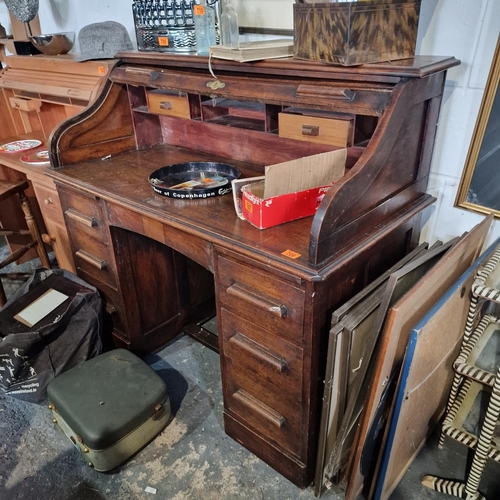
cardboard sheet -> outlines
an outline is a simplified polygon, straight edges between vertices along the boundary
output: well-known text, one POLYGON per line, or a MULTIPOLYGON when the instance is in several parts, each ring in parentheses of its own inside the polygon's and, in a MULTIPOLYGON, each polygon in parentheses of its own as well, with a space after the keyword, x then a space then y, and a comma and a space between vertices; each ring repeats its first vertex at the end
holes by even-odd
POLYGON ((17 320, 29 327, 31 327, 35 325, 49 314, 70 297, 58 291, 51 288, 33 302, 13 317, 17 320))
POLYGON ((265 187, 263 199, 265 199, 290 193, 304 191, 315 187, 328 185, 344 176, 347 151, 344 147, 343 149, 318 154, 265 167, 265 187))

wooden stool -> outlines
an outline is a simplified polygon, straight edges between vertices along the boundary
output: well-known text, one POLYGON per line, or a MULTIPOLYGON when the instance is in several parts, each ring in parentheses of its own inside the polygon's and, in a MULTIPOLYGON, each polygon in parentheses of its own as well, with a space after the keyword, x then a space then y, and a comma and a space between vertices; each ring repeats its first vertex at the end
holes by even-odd
MULTIPOLYGON (((17 260, 25 254, 30 248, 35 247, 41 262, 42 266, 50 268, 50 262, 42 240, 40 232, 36 222, 33 216, 29 202, 24 192, 29 186, 27 181, 14 181, 0 180, 0 203, 17 194, 19 197, 20 205, 24 213, 28 230, 21 230, 4 228, 0 228, 0 236, 8 236, 17 234, 24 235, 30 234, 33 241, 11 253, 7 258, 0 262, 0 269, 17 260)), ((6 298, 4 290, 0 279, 0 307, 5 304, 6 298)))

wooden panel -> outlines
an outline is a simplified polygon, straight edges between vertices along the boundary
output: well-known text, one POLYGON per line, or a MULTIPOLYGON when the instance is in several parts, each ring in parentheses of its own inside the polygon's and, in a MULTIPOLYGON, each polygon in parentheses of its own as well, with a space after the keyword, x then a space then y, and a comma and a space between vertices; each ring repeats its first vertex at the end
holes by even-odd
POLYGON ((379 340, 373 375, 370 379, 369 392, 365 404, 357 437, 357 443, 351 458, 352 466, 348 489, 346 498, 356 498, 363 486, 363 475, 366 481, 371 484, 371 478, 368 471, 361 472, 361 458, 368 434, 372 426, 388 381, 402 361, 412 327, 418 322, 460 276, 476 259, 482 247, 493 218, 492 214, 469 233, 458 243, 415 285, 395 304, 389 312, 385 323, 385 327, 379 340))
MULTIPOLYGON (((219 75, 224 86, 223 94, 220 90, 214 93, 207 85, 213 82, 213 78, 206 71, 206 62, 203 73, 198 73, 182 71, 161 71, 161 69, 122 66, 114 69, 111 75, 111 80, 115 82, 139 85, 146 87, 175 89, 183 92, 208 96, 213 95, 218 96, 222 94, 227 98, 233 100, 264 102, 269 104, 306 107, 319 107, 345 113, 357 113, 375 116, 380 116, 387 103, 390 93, 387 88, 380 91, 364 88, 360 85, 353 82, 348 83, 349 90, 356 90, 353 100, 341 100, 329 99, 320 93, 299 95, 298 89, 303 81, 287 79, 280 79, 281 74, 265 77, 261 75, 252 79, 250 85, 236 75, 219 75)), ((336 90, 346 88, 346 82, 319 81, 324 85, 323 92, 327 89, 336 90)))
POLYGON ((471 287, 478 270, 499 243, 497 239, 474 263, 418 323, 412 325, 393 412, 388 433, 388 438, 383 455, 383 461, 380 475, 377 479, 376 499, 388 499, 402 477, 435 427, 444 411, 453 376, 452 365, 458 354, 463 335, 470 303, 471 287), (411 428, 411 434, 406 430, 411 428))
POLYGON ((54 104, 44 103, 41 108, 39 116, 43 129, 44 137, 48 138, 55 127, 68 118, 67 110, 65 106, 54 104))
POLYGON ((284 113, 279 113, 279 136, 286 138, 343 147, 350 146, 352 140, 353 120, 344 120, 321 118, 313 116, 307 116, 284 113))
POLYGON ((20 133, 16 127, 15 124, 10 106, 8 104, 8 98, 5 91, 0 90, 0 123, 2 123, 2 126, 0 130, 0 138, 4 139, 3 138, 20 133))
POLYGON ((242 422, 235 419, 229 412, 224 412, 224 428, 226 433, 250 451, 258 456, 290 481, 295 484, 300 488, 304 488, 310 484, 311 478, 311 473, 304 463, 299 460, 288 453, 284 454, 281 450, 264 438, 259 432, 255 432, 250 429, 242 422))
MULTIPOLYGON (((187 147, 222 156, 231 157, 240 161, 247 161, 259 165, 268 165, 315 154, 333 150, 338 148, 332 145, 318 144, 281 138, 276 134, 270 134, 245 128, 237 128, 214 124, 183 120, 171 117, 161 116, 160 119, 164 142, 175 145, 187 147), (237 148, 228 149, 228 144, 238 144, 237 148)), ((263 128, 263 123, 259 122, 259 127, 263 128)))
POLYGON ((346 238, 341 236, 341 231, 354 223, 357 233, 362 232, 370 226, 377 225, 406 206, 424 193, 430 166, 427 148, 433 149, 432 137, 425 134, 425 130, 430 128, 431 124, 427 122, 430 117, 436 118, 433 110, 429 111, 428 102, 442 93, 444 75, 437 74, 432 77, 410 82, 396 87, 393 93, 393 105, 380 120, 367 148, 355 166, 327 192, 316 214, 312 225, 309 257, 312 264, 321 262, 342 246, 346 238), (384 202, 383 215, 379 211, 384 202), (366 214, 369 214, 375 218, 365 218, 366 214), (350 208, 344 211, 341 206, 350 208))
POLYGON ((113 204, 108 204, 108 213, 109 223, 113 226, 126 229, 146 236, 170 247, 182 253, 208 270, 213 271, 213 263, 212 246, 209 242, 189 234, 181 229, 165 225, 147 217, 142 216, 123 207, 113 204))
POLYGON ((72 163, 91 158, 100 158, 135 148, 136 142, 127 92, 123 86, 113 85, 108 85, 94 105, 86 109, 76 116, 67 120, 66 127, 70 126, 65 134, 61 137, 59 128, 55 130, 51 143, 52 152, 55 158, 63 163, 72 163), (79 123, 80 127, 74 127, 75 123, 79 123))

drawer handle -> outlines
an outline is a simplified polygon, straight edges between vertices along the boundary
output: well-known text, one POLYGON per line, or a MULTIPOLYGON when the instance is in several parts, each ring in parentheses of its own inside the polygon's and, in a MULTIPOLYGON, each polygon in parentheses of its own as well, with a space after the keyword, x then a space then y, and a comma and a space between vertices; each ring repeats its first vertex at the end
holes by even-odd
POLYGON ((261 360, 273 366, 277 371, 282 372, 288 367, 286 361, 283 357, 252 340, 238 332, 233 336, 231 337, 230 341, 261 360))
POLYGON ((287 307, 283 304, 279 304, 263 298, 259 297, 254 293, 242 285, 237 283, 235 283, 227 288, 227 293, 231 296, 247 301, 259 308, 264 309, 281 319, 282 319, 288 316, 288 312, 287 307))
POLYGON ((149 76, 154 80, 158 79, 160 75, 160 73, 156 71, 147 69, 145 68, 133 68, 129 67, 125 69, 125 73, 128 74, 139 76, 149 76))
POLYGON ((90 227, 95 227, 98 225, 97 220, 93 217, 88 216, 81 213, 75 210, 70 208, 65 211, 65 213, 67 217, 77 222, 87 226, 90 227))
POLYGON ((280 414, 261 401, 251 395, 245 391, 240 389, 233 394, 234 399, 235 399, 267 420, 272 424, 281 429, 286 423, 286 419, 280 414))
POLYGON ((354 101, 353 100, 356 94, 355 92, 348 89, 335 88, 323 86, 309 85, 300 85, 297 89, 297 96, 311 96, 327 98, 350 101, 354 101))
POLYGON ((172 108, 172 103, 168 101, 162 101, 159 103, 159 107, 162 109, 167 110, 171 110, 172 108))
POLYGON ((74 254, 79 257, 98 269, 102 270, 106 269, 107 265, 106 262, 82 250, 79 250, 74 254))
POLYGON ((320 127, 318 126, 309 125, 303 124, 302 127, 302 135, 309 136, 319 136, 320 127))

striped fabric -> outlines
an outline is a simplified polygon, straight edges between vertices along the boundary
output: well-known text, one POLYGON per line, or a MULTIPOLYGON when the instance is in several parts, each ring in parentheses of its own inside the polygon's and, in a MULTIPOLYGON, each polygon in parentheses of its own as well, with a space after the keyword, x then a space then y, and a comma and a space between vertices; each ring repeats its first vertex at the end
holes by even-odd
POLYGON ((488 279, 500 261, 500 247, 495 250, 495 251, 483 268, 479 271, 475 280, 472 286, 472 292, 474 296, 485 298, 485 299, 499 303, 500 301, 500 289, 496 288, 497 284, 493 287, 486 284, 488 279))
POLYGON ((497 371, 495 381, 482 427, 467 481, 465 490, 468 495, 475 495, 478 490, 480 480, 489 454, 494 433, 500 413, 500 366, 497 371))
POLYGON ((429 488, 436 491, 453 496, 469 500, 488 500, 478 492, 474 495, 468 497, 465 490, 465 484, 456 481, 452 481, 443 479, 433 476, 428 475, 423 478, 422 483, 429 488))

